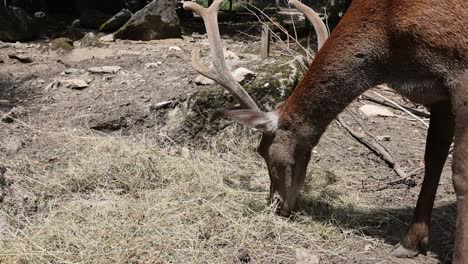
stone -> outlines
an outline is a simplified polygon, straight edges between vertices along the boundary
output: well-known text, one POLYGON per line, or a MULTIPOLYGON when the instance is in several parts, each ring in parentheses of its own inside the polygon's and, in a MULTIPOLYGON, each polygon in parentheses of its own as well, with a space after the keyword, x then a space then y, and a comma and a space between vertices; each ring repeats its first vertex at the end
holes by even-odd
POLYGON ((177 46, 171 46, 170 48, 169 46, 169 51, 173 51, 178 52, 183 50, 179 47, 177 46))
POLYGON ((81 73, 81 70, 80 69, 72 68, 68 68, 64 70, 62 74, 64 75, 68 75, 68 74, 72 75, 76 75, 81 73))
POLYGON ((26 110, 22 107, 19 106, 12 108, 9 112, 5 113, 1 118, 2 122, 9 123, 15 122, 13 121, 16 119, 22 117, 25 115, 26 115, 26 110))
POLYGON ((87 33, 80 41, 82 47, 103 47, 104 45, 104 43, 93 33, 87 33))
POLYGON ((229 50, 225 50, 224 52, 224 56, 226 59, 230 59, 239 60, 239 56, 234 52, 229 50))
POLYGON ((371 117, 381 116, 384 117, 393 117, 394 115, 391 111, 384 107, 380 106, 367 104, 359 108, 361 112, 363 112, 366 116, 371 117))
POLYGON ((245 68, 241 67, 233 71, 232 74, 235 80, 241 84, 244 84, 249 82, 255 79, 256 75, 255 73, 245 68))
POLYGON ((103 42, 114 42, 115 40, 114 34, 109 34, 107 35, 106 35, 102 37, 100 37, 100 40, 103 42))
POLYGON ((49 44, 50 48, 53 50, 64 51, 68 52, 72 50, 73 50, 73 42, 71 39, 63 37, 62 37, 52 40, 49 44))
POLYGON ((105 22, 109 20, 112 16, 108 14, 106 14, 98 10, 92 9, 87 9, 82 12, 80 16, 80 25, 85 28, 96 29, 100 28, 105 22))
POLYGON ((89 84, 83 80, 79 79, 69 79, 67 80, 62 80, 58 81, 60 82, 59 86, 60 86, 71 89, 75 89, 80 90, 89 87, 89 84))
POLYGON ((39 12, 35 12, 34 15, 35 18, 42 19, 46 17, 46 13, 41 11, 37 11, 39 12))
POLYGON ((150 3, 140 10, 136 12, 126 24, 115 33, 115 37, 119 39, 142 40, 164 39, 169 38, 176 38, 181 36, 180 22, 175 10, 173 3, 173 1, 165 0, 158 0, 150 3))
POLYGON ((101 66, 99 67, 92 67, 88 69, 89 72, 97 74, 103 74, 107 73, 114 74, 118 72, 121 68, 120 66, 101 66))
POLYGON ((27 12, 21 8, 16 6, 8 6, 0 8, 0 41, 12 42, 21 41, 27 41, 33 39, 39 35, 39 29, 33 18, 29 16, 27 12))
POLYGON ((377 136, 376 138, 380 141, 390 141, 391 137, 387 135, 382 135, 384 136, 377 136))
POLYGON ((211 85, 215 83, 215 81, 206 77, 202 75, 200 75, 196 77, 195 82, 198 85, 211 85))
POLYGON ((158 63, 146 63, 145 65, 145 69, 157 68, 163 64, 160 62, 156 62, 158 63))
POLYGON ((31 63, 33 60, 29 57, 24 55, 18 54, 10 54, 8 56, 10 59, 14 59, 20 61, 18 62, 27 63, 31 63))
POLYGON ((114 32, 116 31, 124 25, 132 16, 132 12, 131 12, 127 9, 123 9, 103 24, 101 26, 99 29, 100 32, 114 32))

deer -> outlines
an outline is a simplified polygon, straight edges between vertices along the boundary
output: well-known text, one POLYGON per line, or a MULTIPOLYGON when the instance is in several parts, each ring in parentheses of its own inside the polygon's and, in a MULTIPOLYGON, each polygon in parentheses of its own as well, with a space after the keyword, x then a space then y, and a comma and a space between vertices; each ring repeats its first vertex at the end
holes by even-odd
POLYGON ((319 49, 304 76, 287 100, 269 112, 261 111, 251 97, 232 76, 224 60, 222 42, 219 32, 217 16, 222 0, 215 0, 207 9, 193 2, 184 2, 184 9, 193 11, 203 18, 208 36, 213 67, 208 67, 200 62, 200 50, 194 49, 192 59, 193 66, 201 74, 215 81, 230 92, 240 105, 237 109, 220 110, 217 116, 230 118, 245 125, 263 131, 257 150, 266 163, 270 180, 269 202, 277 204, 277 213, 283 216, 289 216, 294 208, 300 190, 303 185, 311 153, 328 126, 352 101, 367 90, 385 82, 397 92, 415 103, 422 104, 431 110, 424 157, 424 175, 413 218, 405 234, 391 254, 398 257, 414 257, 425 251, 428 244, 432 211, 440 177, 452 143, 454 144, 452 156, 452 177, 457 203, 457 212, 453 264, 468 264, 468 28, 468 2, 463 0, 415 0, 411 1, 397 0, 354 0, 336 28, 329 35, 322 20, 313 10, 296 0, 288 2, 306 15, 316 32, 319 49))

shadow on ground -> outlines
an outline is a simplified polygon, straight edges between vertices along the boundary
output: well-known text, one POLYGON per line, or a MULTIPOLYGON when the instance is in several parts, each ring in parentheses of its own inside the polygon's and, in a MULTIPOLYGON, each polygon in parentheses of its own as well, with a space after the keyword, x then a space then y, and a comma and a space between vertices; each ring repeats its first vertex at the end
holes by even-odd
MULTIPOLYGON (((377 209, 367 209, 352 207, 332 207, 329 203, 308 199, 303 197, 298 200, 300 212, 309 216, 315 220, 329 223, 331 219, 339 226, 346 229, 357 230, 368 236, 381 239, 386 243, 393 246, 396 245, 403 236, 409 225, 413 216, 414 207, 377 209)), ((435 207, 433 212, 432 223, 430 234, 430 244, 427 250, 437 255, 440 263, 451 263, 454 240, 456 216, 456 203, 452 202, 441 206, 435 207)))

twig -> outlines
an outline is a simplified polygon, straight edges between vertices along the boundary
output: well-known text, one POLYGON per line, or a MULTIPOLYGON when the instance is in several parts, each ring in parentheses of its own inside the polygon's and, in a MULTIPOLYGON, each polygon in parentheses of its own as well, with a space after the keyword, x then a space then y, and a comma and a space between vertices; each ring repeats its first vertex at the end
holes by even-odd
POLYGON ((376 92, 372 91, 371 92, 373 93, 386 101, 387 101, 392 104, 399 108, 401 110, 407 113, 419 121, 425 126, 428 128, 429 126, 426 122, 419 117, 412 113, 395 102, 383 96, 376 92))
MULTIPOLYGON (((380 143, 371 135, 372 140, 370 140, 364 136, 361 135, 350 127, 350 126, 346 124, 341 115, 337 117, 338 123, 343 127, 356 139, 375 153, 379 154, 382 159, 387 162, 394 171, 402 178, 407 178, 409 177, 403 170, 398 163, 387 149, 387 148, 380 143)), ((361 126, 367 135, 371 134, 368 132, 361 126)))

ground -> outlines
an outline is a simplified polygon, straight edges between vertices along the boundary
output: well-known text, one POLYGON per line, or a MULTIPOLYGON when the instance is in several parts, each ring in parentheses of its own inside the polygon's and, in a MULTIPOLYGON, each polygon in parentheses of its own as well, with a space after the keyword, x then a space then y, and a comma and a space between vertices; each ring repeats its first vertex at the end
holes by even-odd
MULTIPOLYGON (((420 168, 411 180, 401 181, 389 165, 349 135, 337 122, 333 122, 315 149, 296 213, 290 218, 278 217, 267 203, 269 180, 264 162, 255 150, 260 134, 228 121, 200 127, 198 123, 207 124, 205 112, 214 110, 216 102, 200 104, 208 109, 194 109, 191 98, 204 89, 213 89, 226 96, 216 85, 204 87, 195 84, 196 73, 190 65, 190 52, 194 45, 201 46, 207 55, 207 42, 203 35, 182 39, 145 42, 120 41, 108 43, 103 47, 76 47, 70 52, 53 51, 46 42, 0 44, 0 108, 3 117, 0 126, 0 165, 7 170, 0 175, 0 263, 271 263, 315 263, 316 258, 322 263, 450 263, 456 209, 449 158, 440 183, 434 214, 429 252, 412 259, 399 259, 388 255, 408 226, 422 181, 426 127, 406 113, 393 109, 394 117, 366 117, 358 109, 362 104, 375 104, 358 97, 347 109, 364 122, 369 132, 376 136, 388 136, 389 140, 383 142, 407 172, 420 168), (89 86, 83 89, 74 89, 50 83, 66 79, 83 79, 89 86), (121 66, 116 74, 94 74, 87 71, 91 66, 121 66), (7 57, 8 53, 31 57, 33 63, 23 63, 7 57), (193 126, 179 120, 199 110, 204 114, 193 119, 193 126)), ((258 73, 258 82, 273 84, 289 75, 279 72, 270 75, 260 72, 272 65, 288 64, 289 57, 278 45, 273 47, 272 57, 263 61, 259 57, 259 43, 233 37, 226 45, 241 58, 229 60, 233 66, 244 66, 258 73)), ((386 88, 376 90, 403 105, 416 107, 386 88)), ((360 130, 348 112, 342 116, 355 129, 360 130)))

